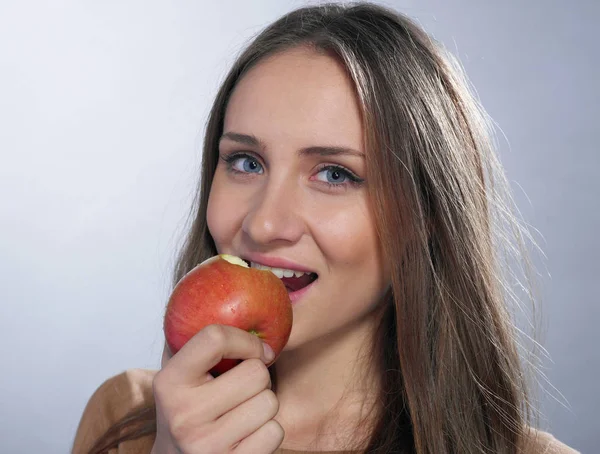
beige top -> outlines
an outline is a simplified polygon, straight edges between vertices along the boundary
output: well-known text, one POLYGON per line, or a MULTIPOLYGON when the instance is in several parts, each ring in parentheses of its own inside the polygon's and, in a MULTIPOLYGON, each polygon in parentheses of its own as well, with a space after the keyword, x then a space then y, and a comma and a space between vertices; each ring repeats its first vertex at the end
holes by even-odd
MULTIPOLYGON (((152 380, 157 371, 141 369, 130 369, 105 381, 93 394, 85 408, 76 433, 72 450, 72 454, 88 454, 88 450, 97 438, 104 433, 106 429, 126 414, 130 409, 153 401, 152 380)), ((532 430, 531 449, 528 449, 527 454, 577 454, 577 452, 559 441, 547 432, 532 430)), ((154 435, 121 443, 117 449, 112 449, 109 454, 150 454, 154 441, 154 435)), ((315 454, 315 452, 278 449, 275 454, 315 454)), ((318 454, 342 454, 342 451, 327 451, 318 454)))

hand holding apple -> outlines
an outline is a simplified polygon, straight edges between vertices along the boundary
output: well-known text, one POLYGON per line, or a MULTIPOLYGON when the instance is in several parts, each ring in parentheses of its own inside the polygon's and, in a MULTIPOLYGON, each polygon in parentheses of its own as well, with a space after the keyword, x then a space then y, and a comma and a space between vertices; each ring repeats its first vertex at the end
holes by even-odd
MULTIPOLYGON (((275 354, 274 362, 288 341, 292 326, 293 313, 291 303, 285 286, 278 277, 269 271, 250 268, 241 258, 223 254, 211 258, 201 263, 184 276, 176 286, 168 302, 164 322, 165 337, 170 350, 174 354, 197 333, 207 325, 220 324, 232 326, 242 329, 258 336, 272 348, 275 354)), ((230 369, 241 361, 232 359, 224 359, 211 370, 212 375, 219 375, 230 369)))
POLYGON ((270 374, 267 366, 272 360, 263 349, 267 344, 254 335, 236 327, 212 323, 194 335, 156 374, 153 381, 153 391, 156 408, 156 436, 151 454, 182 453, 233 452, 256 453, 274 452, 283 440, 284 431, 275 418, 279 408, 278 398, 271 388, 270 374), (229 371, 215 378, 209 373, 220 357, 244 359, 241 363, 229 371))

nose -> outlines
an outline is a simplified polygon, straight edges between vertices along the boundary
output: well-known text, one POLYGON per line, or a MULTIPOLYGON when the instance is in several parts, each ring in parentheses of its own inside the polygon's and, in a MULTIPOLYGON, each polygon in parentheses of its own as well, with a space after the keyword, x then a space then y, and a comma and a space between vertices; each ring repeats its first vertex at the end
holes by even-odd
POLYGON ((297 198, 297 191, 293 184, 289 181, 279 183, 273 182, 266 185, 253 196, 250 209, 243 220, 242 229, 246 236, 257 246, 271 245, 278 242, 287 243, 294 243, 300 240, 305 230, 305 224, 302 217, 301 201, 297 198))

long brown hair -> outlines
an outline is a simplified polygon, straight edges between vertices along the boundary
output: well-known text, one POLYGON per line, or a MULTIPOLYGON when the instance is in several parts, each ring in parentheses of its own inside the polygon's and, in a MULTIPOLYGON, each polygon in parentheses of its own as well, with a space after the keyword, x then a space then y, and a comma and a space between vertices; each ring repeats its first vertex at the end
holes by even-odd
MULTIPOLYGON (((380 242, 392 274, 391 287, 383 303, 379 326, 374 334, 371 356, 381 378, 372 426, 367 439, 355 442, 368 452, 436 453, 521 453, 533 414, 525 370, 535 355, 521 362, 516 321, 509 307, 520 300, 514 290, 514 263, 521 263, 531 290, 531 276, 525 241, 534 241, 518 217, 504 173, 494 151, 492 129, 456 62, 412 20, 388 8, 368 3, 307 6, 288 13, 261 32, 239 56, 217 93, 206 127, 200 184, 192 213, 193 221, 174 269, 173 286, 198 263, 217 253, 207 226, 206 211, 228 99, 239 79, 263 58, 302 45, 340 60, 353 80, 363 116, 365 145, 368 152, 367 179, 380 242)), ((137 408, 111 428, 89 452, 100 453, 123 442, 156 432, 155 407, 137 408)), ((270 369, 276 391, 276 365, 270 369)), ((530 291, 525 297, 535 303, 530 291)))

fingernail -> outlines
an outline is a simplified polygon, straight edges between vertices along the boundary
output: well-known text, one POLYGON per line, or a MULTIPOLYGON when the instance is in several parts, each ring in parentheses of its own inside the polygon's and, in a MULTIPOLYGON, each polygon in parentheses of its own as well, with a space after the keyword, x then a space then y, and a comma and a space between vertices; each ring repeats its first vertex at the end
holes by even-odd
POLYGON ((265 342, 263 342, 263 344, 264 356, 267 362, 269 362, 273 360, 275 356, 275 355, 271 347, 265 342))

